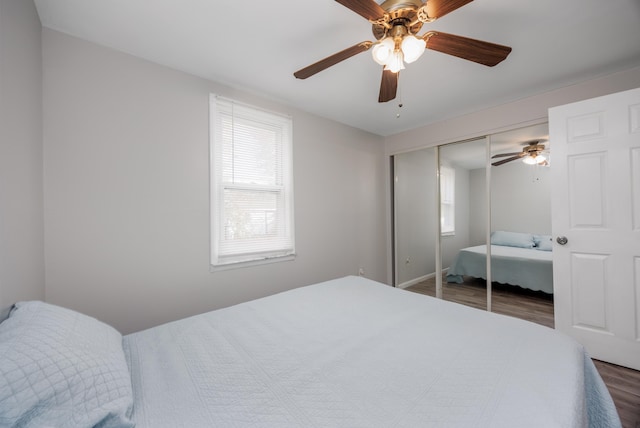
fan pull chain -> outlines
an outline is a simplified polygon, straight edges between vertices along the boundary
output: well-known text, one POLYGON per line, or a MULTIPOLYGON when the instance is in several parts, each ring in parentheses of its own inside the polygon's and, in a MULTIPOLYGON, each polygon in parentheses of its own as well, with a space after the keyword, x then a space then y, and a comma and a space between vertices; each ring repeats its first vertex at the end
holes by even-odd
POLYGON ((402 87, 399 81, 398 83, 398 89, 397 93, 399 94, 399 100, 397 113, 396 115, 396 119, 399 119, 401 115, 401 110, 403 106, 402 97, 402 87))

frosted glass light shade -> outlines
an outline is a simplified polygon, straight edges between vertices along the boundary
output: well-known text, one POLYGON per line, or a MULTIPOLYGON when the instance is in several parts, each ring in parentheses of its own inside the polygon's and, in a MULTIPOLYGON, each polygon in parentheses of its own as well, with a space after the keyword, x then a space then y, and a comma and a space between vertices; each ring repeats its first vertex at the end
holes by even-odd
POLYGON ((403 52, 400 50, 396 50, 392 52, 391 56, 384 69, 396 73, 405 68, 403 58, 403 52))
POLYGON ((546 158, 542 155, 532 156, 528 156, 524 157, 522 161, 526 164, 531 165, 540 164, 544 162, 545 162, 546 158))
POLYGON ((373 47, 372 54, 374 61, 381 65, 386 65, 390 58, 393 52, 394 48, 394 42, 392 38, 388 37, 378 43, 373 47))
POLYGON ((405 63, 411 63, 418 59, 423 53, 425 49, 426 45, 425 41, 412 35, 407 35, 409 36, 405 36, 401 44, 401 48, 403 52, 404 58, 405 63))

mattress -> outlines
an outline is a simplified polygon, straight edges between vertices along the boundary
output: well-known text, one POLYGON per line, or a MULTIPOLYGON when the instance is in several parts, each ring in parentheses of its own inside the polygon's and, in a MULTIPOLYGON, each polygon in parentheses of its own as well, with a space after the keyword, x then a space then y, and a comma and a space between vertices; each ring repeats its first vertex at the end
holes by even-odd
POLYGON ((533 323, 483 311, 394 288, 359 277, 347 277, 293 290, 174 322, 125 336, 123 341, 132 381, 134 401, 132 416, 137 428, 158 427, 268 426, 283 427, 469 427, 550 427, 621 426, 610 395, 582 346, 559 332, 533 323))
MULTIPOLYGON (((524 288, 553 294, 553 279, 552 252, 533 249, 496 245, 491 245, 491 271, 492 281, 504 284, 516 285, 524 288)), ((448 270, 446 280, 451 283, 463 283, 463 275, 486 279, 486 244, 462 249, 456 256, 448 270)))

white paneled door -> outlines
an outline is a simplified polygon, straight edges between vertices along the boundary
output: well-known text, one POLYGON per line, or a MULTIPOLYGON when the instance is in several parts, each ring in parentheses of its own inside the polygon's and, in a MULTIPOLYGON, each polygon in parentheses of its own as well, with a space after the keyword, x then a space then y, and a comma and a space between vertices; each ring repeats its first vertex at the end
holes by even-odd
POLYGON ((556 328, 572 336, 584 345, 592 357, 624 366, 640 370, 640 88, 632 90, 549 109, 550 143, 552 150, 552 228, 554 236, 554 299, 556 328))

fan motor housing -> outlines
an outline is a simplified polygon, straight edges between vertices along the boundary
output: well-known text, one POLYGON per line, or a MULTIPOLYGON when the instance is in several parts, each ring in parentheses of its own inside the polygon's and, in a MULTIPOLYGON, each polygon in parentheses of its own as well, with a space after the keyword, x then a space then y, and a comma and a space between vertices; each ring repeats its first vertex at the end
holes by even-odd
POLYGON ((410 34, 416 34, 422 27, 423 23, 417 19, 418 10, 425 4, 420 0, 388 0, 379 5, 388 13, 388 24, 376 23, 372 23, 372 31, 375 38, 379 40, 386 36, 390 28, 399 25, 403 25, 410 34))
POLYGON ((543 151, 546 147, 544 145, 536 144, 529 144, 528 146, 523 149, 523 152, 527 154, 539 153, 543 151))

